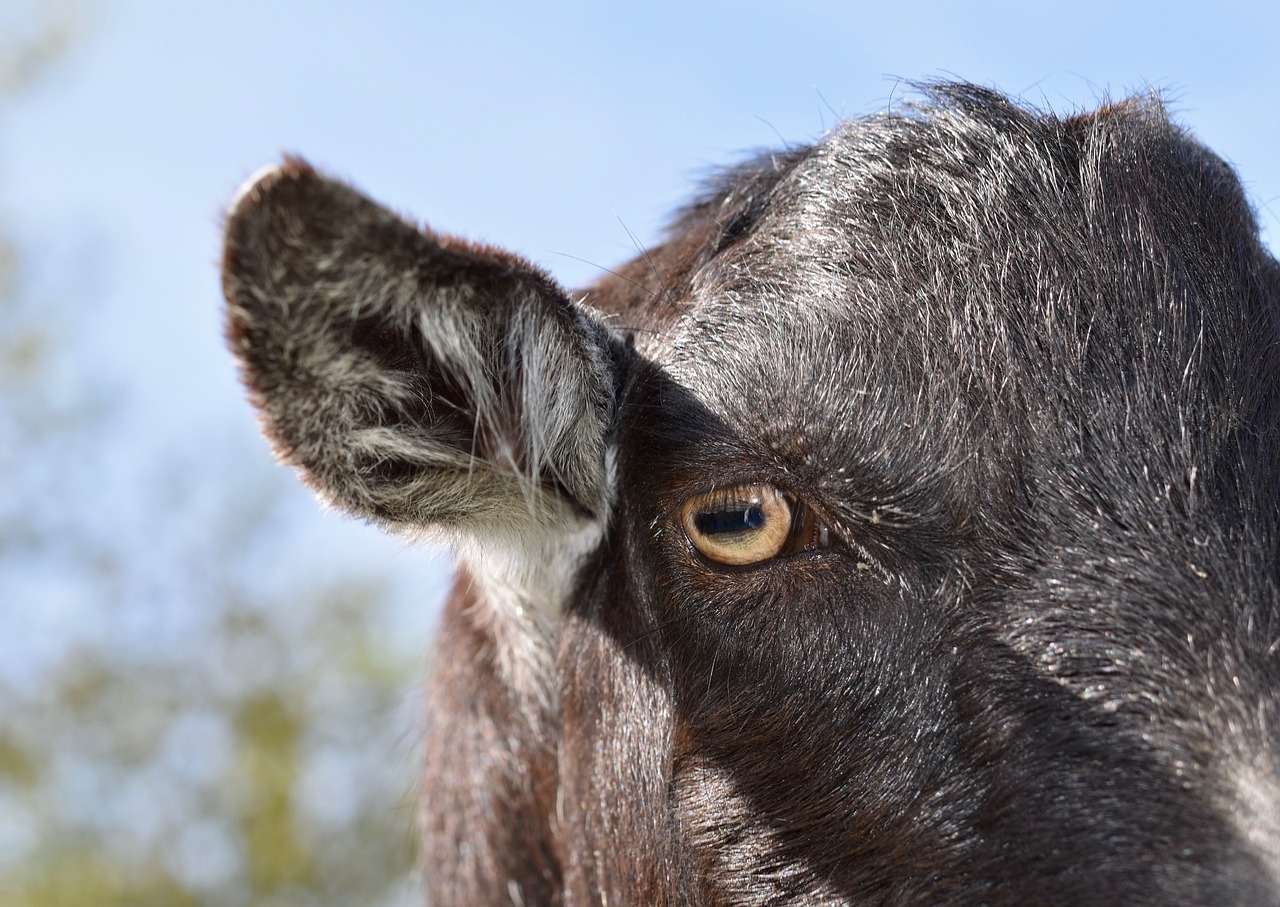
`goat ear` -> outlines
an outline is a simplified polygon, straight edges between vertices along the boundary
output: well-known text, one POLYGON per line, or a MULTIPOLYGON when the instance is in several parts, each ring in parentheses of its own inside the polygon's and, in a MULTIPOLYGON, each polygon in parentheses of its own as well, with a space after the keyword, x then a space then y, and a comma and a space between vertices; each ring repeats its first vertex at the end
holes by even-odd
POLYGON ((438 525, 483 537, 486 527, 518 531, 531 521, 578 524, 573 516, 601 517, 607 505, 605 450, 614 396, 609 334, 536 267, 510 254, 417 229, 349 187, 321 175, 301 160, 291 159, 250 181, 238 194, 226 222, 223 281, 228 307, 228 337, 275 448, 328 502, 396 530, 438 525))

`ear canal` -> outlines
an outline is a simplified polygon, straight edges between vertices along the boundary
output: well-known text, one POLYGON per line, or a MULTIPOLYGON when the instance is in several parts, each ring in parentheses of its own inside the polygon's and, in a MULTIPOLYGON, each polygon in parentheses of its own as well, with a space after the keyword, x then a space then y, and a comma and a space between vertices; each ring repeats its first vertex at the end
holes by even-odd
POLYGON ((228 338, 277 454, 333 505, 396 529, 437 526, 482 532, 484 527, 602 515, 607 505, 605 450, 614 408, 614 342, 606 329, 535 266, 511 254, 417 229, 341 182, 324 177, 301 160, 293 159, 258 176, 236 195, 225 229, 223 280, 228 307, 228 338))

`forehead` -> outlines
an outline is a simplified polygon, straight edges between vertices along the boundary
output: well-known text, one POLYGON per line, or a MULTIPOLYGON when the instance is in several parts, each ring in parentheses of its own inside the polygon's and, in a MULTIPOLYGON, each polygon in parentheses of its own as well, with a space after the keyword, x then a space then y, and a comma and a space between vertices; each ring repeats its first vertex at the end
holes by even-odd
POLYGON ((1266 462, 1223 455, 1242 426, 1269 434, 1276 373, 1272 327, 1275 265, 1262 253, 1240 188, 1221 162, 1168 124, 1159 108, 1123 107, 1068 122, 999 105, 994 109, 933 108, 920 116, 879 118, 846 124, 819 143, 721 191, 678 237, 699 249, 686 276, 670 279, 671 310, 637 345, 697 406, 678 406, 670 417, 711 446, 679 460, 691 468, 713 466, 699 481, 738 481, 759 468, 816 494, 849 521, 870 524, 892 510, 937 527, 1006 522, 1034 494, 1110 499, 1146 499, 1213 475, 1231 485, 1269 485, 1266 462))
MULTIPOLYGON (((1251 222, 1238 186, 1222 163, 1169 124, 1159 108, 1128 104, 1067 122, 985 99, 985 105, 953 103, 913 116, 888 116, 845 123, 813 148, 776 166, 772 180, 748 179, 745 191, 724 193, 711 215, 722 233, 702 242, 715 248, 689 276, 677 318, 652 350, 653 357, 715 410, 730 410, 763 397, 810 397, 835 384, 854 396, 896 389, 916 398, 942 382, 975 405, 1010 391, 1038 397, 1068 385, 1085 398, 1112 390, 1118 379, 1150 366, 1222 354, 1243 335, 1249 317, 1251 222), (1207 337, 1206 318, 1224 329, 1207 337)), ((1159 383, 1163 374, 1144 374, 1145 383, 1159 383)), ((851 402, 833 401, 844 417, 851 402)))
POLYGON ((1011 173, 995 160, 973 161, 962 178, 954 161, 947 170, 918 158, 940 150, 927 122, 853 122, 834 132, 781 175, 735 240, 691 275, 679 316, 652 355, 713 412, 787 434, 837 431, 893 397, 895 407, 930 402, 932 385, 962 385, 974 394, 1000 379, 1013 350, 1010 327, 1035 322, 1035 306, 1061 307, 1063 287, 1054 280, 1052 229, 1062 230, 1062 219, 1045 211, 1041 225, 1026 224, 1027 210, 1051 204, 1056 170, 1011 173))

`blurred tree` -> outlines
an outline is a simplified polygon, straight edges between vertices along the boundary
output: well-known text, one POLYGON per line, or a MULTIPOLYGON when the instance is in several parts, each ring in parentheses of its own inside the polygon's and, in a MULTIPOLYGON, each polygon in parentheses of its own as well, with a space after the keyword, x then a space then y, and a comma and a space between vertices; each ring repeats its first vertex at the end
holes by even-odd
MULTIPOLYGON (((387 588, 362 574, 321 588, 295 573, 262 580, 248 565, 307 556, 281 547, 273 528, 296 512, 299 500, 285 472, 268 468, 259 452, 230 446, 216 472, 173 453, 175 481, 164 494, 138 497, 160 542, 88 529, 86 515, 112 505, 93 497, 94 473, 82 464, 119 406, 78 367, 75 307, 92 294, 60 293, 30 278, 41 252, 12 240, 22 231, 0 223, 0 902, 9 907, 369 904, 416 904, 410 793, 413 712, 404 695, 419 671, 416 658, 387 659, 380 635, 390 621, 387 588), (201 531, 161 531, 186 506, 201 531)), ((62 8, 28 3, 33 17, 20 30, 0 30, 0 98, 24 90, 71 48, 68 37, 85 29, 62 8)))

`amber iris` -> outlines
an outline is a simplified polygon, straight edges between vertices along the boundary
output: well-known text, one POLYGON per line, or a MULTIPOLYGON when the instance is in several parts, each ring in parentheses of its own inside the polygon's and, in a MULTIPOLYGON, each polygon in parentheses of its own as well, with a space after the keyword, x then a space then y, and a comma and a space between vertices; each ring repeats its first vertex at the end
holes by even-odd
POLYGON ((739 566, 751 564, 774 557, 782 552, 792 534, 793 507, 784 494, 772 485, 759 484, 730 487, 695 496, 686 501, 682 508, 682 521, 687 536, 698 551, 707 558, 720 563, 739 566))

